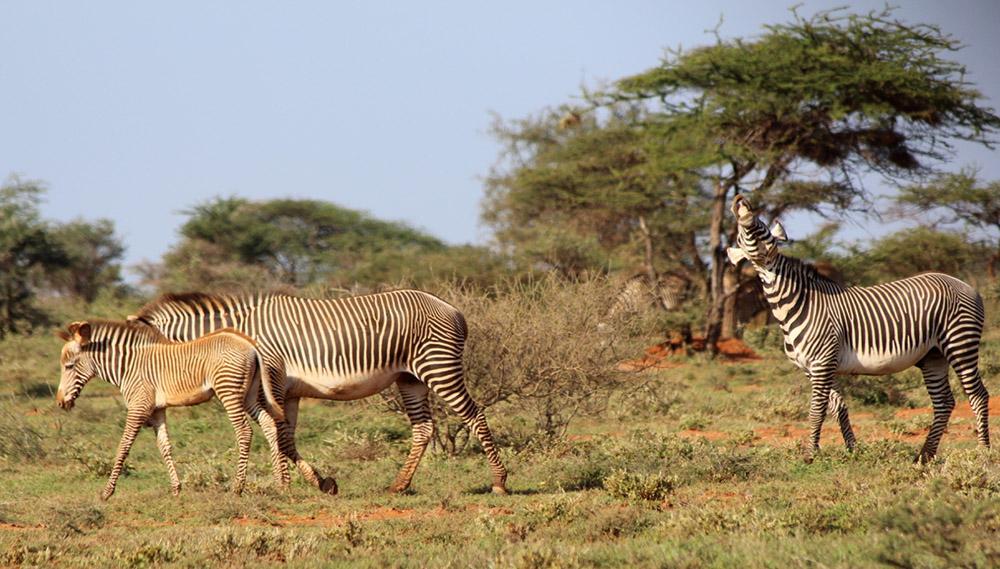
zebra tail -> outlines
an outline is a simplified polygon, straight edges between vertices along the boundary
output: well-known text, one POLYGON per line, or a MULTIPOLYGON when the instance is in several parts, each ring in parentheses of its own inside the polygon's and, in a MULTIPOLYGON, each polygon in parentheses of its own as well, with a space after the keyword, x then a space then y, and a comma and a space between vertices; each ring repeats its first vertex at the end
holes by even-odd
POLYGON ((277 401, 274 395, 272 380, 268 371, 268 367, 265 364, 259 352, 255 349, 258 367, 260 371, 261 381, 267 409, 275 421, 286 421, 285 413, 281 405, 277 401))

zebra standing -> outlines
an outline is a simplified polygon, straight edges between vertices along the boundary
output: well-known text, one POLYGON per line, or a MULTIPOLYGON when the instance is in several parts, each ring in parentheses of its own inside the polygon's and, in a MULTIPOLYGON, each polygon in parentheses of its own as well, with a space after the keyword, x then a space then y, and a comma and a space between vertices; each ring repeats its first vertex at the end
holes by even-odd
POLYGON ((846 446, 853 449, 855 442, 844 400, 833 386, 834 374, 888 375, 915 365, 921 370, 934 410, 930 431, 916 460, 924 463, 933 459, 955 404, 948 378, 949 365, 956 371, 976 417, 976 428, 979 444, 989 447, 988 412, 989 395, 978 370, 978 350, 984 322, 983 300, 971 286, 953 277, 939 273, 929 273, 869 287, 844 287, 798 260, 779 253, 777 242, 786 240, 783 228, 777 223, 770 229, 754 214, 746 198, 738 194, 731 205, 738 222, 737 246, 727 251, 732 264, 747 258, 757 271, 773 314, 784 333, 785 354, 806 373, 811 383, 810 423, 812 447, 810 457, 818 450, 821 428, 827 411, 836 414, 846 446))
POLYGON ((340 299, 315 300, 282 295, 224 296, 196 293, 161 296, 133 317, 160 329, 168 338, 185 341, 224 327, 233 327, 255 339, 271 375, 286 377, 274 395, 283 404, 289 427, 294 432, 297 422, 299 399, 305 397, 339 400, 356 400, 376 394, 395 382, 413 430, 411 451, 390 490, 397 492, 407 489, 434 431, 428 398, 430 388, 461 417, 479 440, 493 472, 492 492, 505 495, 507 472, 500 459, 483 412, 471 398, 464 384, 462 358, 467 332, 465 317, 454 307, 433 295, 415 290, 402 290, 340 299))
MULTIPOLYGON (((195 341, 181 344, 170 342, 156 329, 141 323, 94 320, 87 322, 74 322, 58 334, 65 342, 60 357, 62 372, 56 399, 61 408, 71 409, 86 383, 98 376, 117 386, 124 397, 127 409, 125 427, 110 476, 102 495, 105 500, 112 495, 130 449, 141 427, 146 424, 155 430, 157 445, 168 470, 173 494, 178 495, 181 486, 172 457, 165 413, 166 407, 195 405, 209 400, 214 393, 222 403, 237 435, 239 453, 234 489, 239 494, 244 487, 252 434, 247 415, 259 422, 271 447, 296 463, 304 477, 316 486, 329 491, 331 482, 323 479, 297 453, 287 428, 279 429, 265 408, 258 402, 259 384, 271 381, 252 341, 234 330, 223 330, 195 341)), ((265 406, 277 407, 278 403, 272 399, 265 406)))

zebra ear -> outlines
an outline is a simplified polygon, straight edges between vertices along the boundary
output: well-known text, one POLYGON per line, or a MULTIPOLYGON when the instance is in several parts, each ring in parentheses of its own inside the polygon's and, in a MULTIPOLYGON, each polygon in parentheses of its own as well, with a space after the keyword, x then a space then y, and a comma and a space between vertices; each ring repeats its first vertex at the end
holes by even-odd
POLYGON ((72 334, 73 339, 77 341, 81 346, 84 345, 90 341, 91 333, 92 329, 90 323, 83 321, 85 322, 74 322, 69 325, 69 333, 72 334))
POLYGON ((72 335, 66 330, 55 330, 55 336, 63 341, 68 342, 73 339, 72 335))
POLYGON ((728 247, 727 250, 727 254, 731 264, 737 265, 743 260, 748 258, 744 251, 740 248, 736 247, 728 247))
POLYGON ((776 240, 780 242, 784 242, 788 241, 787 235, 784 228, 779 221, 775 221, 770 229, 771 234, 776 240))

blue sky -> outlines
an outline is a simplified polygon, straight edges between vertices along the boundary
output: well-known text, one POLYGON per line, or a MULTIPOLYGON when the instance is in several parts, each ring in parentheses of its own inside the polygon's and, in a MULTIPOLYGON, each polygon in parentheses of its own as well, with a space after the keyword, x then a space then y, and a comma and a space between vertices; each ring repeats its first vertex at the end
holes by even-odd
MULTIPOLYGON (((42 212, 53 219, 111 217, 128 245, 127 263, 157 258, 176 240, 183 209, 217 195, 234 194, 256 199, 292 196, 325 199, 388 219, 404 220, 452 243, 488 241, 489 235, 478 219, 483 177, 497 158, 499 147, 488 135, 492 111, 511 119, 574 99, 583 85, 591 86, 654 66, 667 46, 694 46, 712 41, 709 30, 724 16, 723 36, 748 36, 759 32, 763 24, 787 20, 790 2, 699 1, 692 2, 325 2, 5 2, 0 5, 0 172, 45 181, 50 189, 42 212)), ((966 0, 905 2, 898 14, 908 21, 934 23, 969 45, 956 55, 994 107, 1000 107, 1000 2, 966 0)), ((1000 178, 998 152, 962 145, 952 167, 976 162, 990 179, 1000 178)), ((884 233, 886 225, 858 218, 845 233, 855 239, 884 233)), ((807 14, 844 2, 806 2, 800 11, 807 14)), ((799 219, 788 225, 790 232, 809 231, 811 220, 799 219)), ((855 2, 853 10, 880 8, 883 2, 855 2)))

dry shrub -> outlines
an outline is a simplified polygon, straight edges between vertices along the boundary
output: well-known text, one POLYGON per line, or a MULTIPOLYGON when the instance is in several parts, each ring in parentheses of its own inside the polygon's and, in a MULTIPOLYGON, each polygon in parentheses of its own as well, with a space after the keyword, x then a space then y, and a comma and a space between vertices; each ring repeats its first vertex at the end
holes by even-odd
POLYGON ((548 437, 562 436, 573 417, 599 413, 605 409, 610 394, 620 387, 626 374, 617 369, 618 362, 639 351, 630 334, 622 333, 619 323, 606 319, 609 304, 615 293, 615 287, 604 278, 571 282, 553 276, 534 281, 502 283, 487 293, 451 285, 437 292, 462 311, 468 323, 469 331, 465 354, 466 381, 476 401, 485 407, 508 403, 532 417, 539 432, 548 437))

